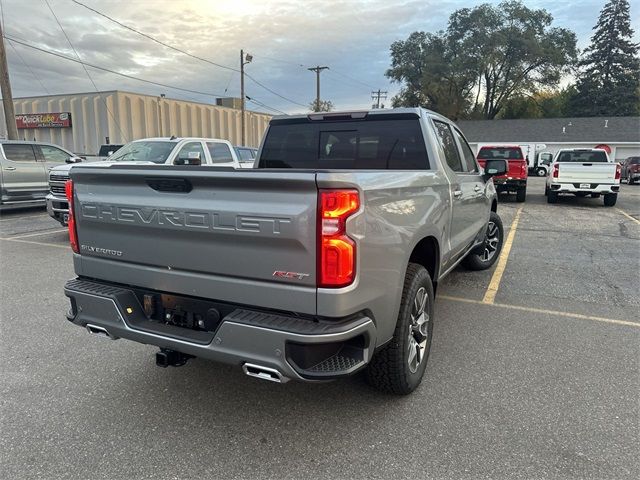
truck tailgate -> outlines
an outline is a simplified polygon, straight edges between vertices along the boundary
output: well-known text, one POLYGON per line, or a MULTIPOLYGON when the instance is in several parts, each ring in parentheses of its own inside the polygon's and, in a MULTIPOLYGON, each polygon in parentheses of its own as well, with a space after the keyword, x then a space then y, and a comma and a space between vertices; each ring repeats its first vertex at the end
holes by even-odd
POLYGON ((558 176, 556 181, 560 183, 579 183, 600 184, 615 183, 616 163, 606 162, 583 163, 575 162, 562 162, 558 164, 558 176))
POLYGON ((317 189, 314 172, 258 171, 236 171, 198 167, 152 167, 142 166, 81 167, 72 169, 75 197, 75 212, 80 250, 80 269, 83 275, 121 283, 126 282, 141 287, 277 309, 315 314, 317 189), (275 272, 293 272, 300 275, 279 275, 275 272))

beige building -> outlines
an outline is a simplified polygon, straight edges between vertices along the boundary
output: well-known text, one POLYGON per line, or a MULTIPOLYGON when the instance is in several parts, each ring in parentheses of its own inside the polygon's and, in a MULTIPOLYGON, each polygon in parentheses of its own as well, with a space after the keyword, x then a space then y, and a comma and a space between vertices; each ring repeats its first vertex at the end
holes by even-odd
MULTIPOLYGON (((228 140, 237 145, 241 143, 241 113, 239 109, 114 90, 101 92, 15 98, 14 103, 18 126, 28 127, 18 129, 20 139, 52 142, 79 154, 96 154, 101 144, 123 144, 136 139, 163 136, 190 136, 219 138, 228 140)), ((258 147, 271 115, 249 111, 246 114, 245 146, 258 147)), ((0 138, 6 138, 6 125, 3 112, 0 108, 0 138)))

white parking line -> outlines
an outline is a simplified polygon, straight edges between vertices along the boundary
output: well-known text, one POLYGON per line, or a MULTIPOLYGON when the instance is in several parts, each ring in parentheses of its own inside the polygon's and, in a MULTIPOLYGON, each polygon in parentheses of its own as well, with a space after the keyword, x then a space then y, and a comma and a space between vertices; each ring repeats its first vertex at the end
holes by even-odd
POLYGON ((44 235, 65 232, 69 230, 65 228, 65 229, 48 230, 48 231, 33 233, 7 237, 3 237, 3 239, 13 240, 31 237, 44 235))
POLYGON ((67 245, 60 245, 48 243, 33 241, 25 240, 10 238, 0 238, 0 240, 8 241, 10 242, 30 244, 36 245, 43 246, 58 248, 70 249, 71 248, 67 245))

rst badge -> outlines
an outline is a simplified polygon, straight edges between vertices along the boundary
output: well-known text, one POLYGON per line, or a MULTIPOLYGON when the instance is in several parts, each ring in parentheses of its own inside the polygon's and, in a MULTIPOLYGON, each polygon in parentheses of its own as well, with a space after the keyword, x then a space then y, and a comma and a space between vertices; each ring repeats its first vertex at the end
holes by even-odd
POLYGON ((309 277, 309 274, 305 273, 294 272, 280 271, 274 271, 272 275, 274 277, 278 278, 293 279, 302 280, 307 277, 309 277))

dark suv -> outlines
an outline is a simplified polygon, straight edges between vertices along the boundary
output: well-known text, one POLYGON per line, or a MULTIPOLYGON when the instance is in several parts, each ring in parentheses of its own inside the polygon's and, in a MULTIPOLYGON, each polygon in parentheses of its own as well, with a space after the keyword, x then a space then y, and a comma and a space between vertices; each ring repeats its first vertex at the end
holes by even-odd
POLYGON ((640 179, 640 156, 635 156, 633 157, 628 157, 622 164, 622 178, 626 178, 629 185, 633 184, 640 179))

